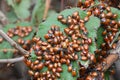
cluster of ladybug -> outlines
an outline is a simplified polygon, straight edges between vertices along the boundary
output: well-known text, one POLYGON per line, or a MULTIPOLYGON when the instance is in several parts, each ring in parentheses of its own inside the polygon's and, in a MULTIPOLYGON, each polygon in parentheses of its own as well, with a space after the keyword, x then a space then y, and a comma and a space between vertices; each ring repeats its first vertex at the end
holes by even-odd
POLYGON ((74 52, 77 50, 75 50, 78 46, 78 44, 74 43, 70 43, 68 38, 66 36, 65 37, 61 31, 60 33, 60 30, 58 26, 52 26, 51 28, 45 36, 45 39, 48 41, 46 42, 43 41, 39 38, 34 37, 32 41, 33 43, 34 41, 34 46, 33 44, 32 48, 35 52, 36 56, 37 54, 37 59, 33 62, 27 58, 31 57, 30 56, 30 55, 27 56, 25 62, 26 63, 29 68, 30 66, 29 74, 34 77, 35 80, 42 80, 40 79, 47 80, 55 80, 56 78, 60 78, 60 73, 63 72, 62 65, 65 64, 68 66, 68 71, 72 73, 73 76, 76 76, 76 70, 72 68, 71 61, 74 61, 78 59, 78 55, 74 52), (41 72, 39 71, 45 68, 43 67, 47 67, 49 69, 45 72, 41 72))
POLYGON ((7 35, 11 38, 14 36, 18 36, 22 38, 23 37, 24 37, 28 36, 31 31, 32 33, 32 27, 25 27, 17 26, 17 27, 9 29, 7 33, 7 35))
POLYGON ((76 5, 82 9, 86 9, 93 5, 94 5, 94 0, 85 0, 84 2, 81 0, 79 0, 78 3, 78 5, 76 5))
MULTIPOLYGON (((98 77, 98 74, 103 76, 100 77, 103 79, 104 79, 104 74, 102 70, 103 66, 97 66, 97 64, 102 64, 102 63, 106 64, 105 58, 108 56, 107 50, 108 52, 111 48, 112 49, 116 48, 116 43, 113 43, 113 39, 114 39, 116 35, 119 30, 120 25, 120 21, 118 20, 117 19, 118 15, 114 13, 111 11, 111 7, 109 6, 105 3, 103 2, 105 1, 101 1, 100 4, 99 4, 96 6, 94 6, 90 8, 87 7, 89 7, 93 5, 94 5, 94 1, 93 0, 87 0, 83 3, 80 1, 78 4, 78 6, 82 9, 87 10, 87 14, 89 15, 93 15, 97 17, 101 20, 101 24, 100 28, 101 27, 105 30, 102 33, 102 34, 104 38, 104 43, 101 44, 101 48, 100 50, 96 50, 95 52, 97 56, 96 58, 97 62, 98 63, 94 64, 96 66, 90 65, 88 69, 91 68, 92 68, 92 72, 90 72, 88 76, 85 78, 88 80, 94 79, 94 77, 90 74, 93 74, 93 72, 97 73, 97 75, 98 77), (98 72, 99 70, 99 74, 98 72), (92 1, 92 4, 91 2, 92 1), (112 43, 114 44, 111 44, 112 43), (96 70, 93 70, 94 69, 96 70)), ((110 72, 113 72, 111 69, 110 72)), ((84 71, 85 73, 85 68, 84 71)))
MULTIPOLYGON (((18 36, 22 38, 27 36, 31 33, 29 32, 32 32, 32 27, 25 27, 17 26, 17 27, 9 29, 7 33, 7 35, 11 38, 15 37, 13 36, 18 36)), ((3 40, 3 38, 0 38, 0 44, 3 40)))
MULTIPOLYGON (((62 65, 64 64, 68 66, 68 72, 71 72, 73 77, 77 75, 77 73, 76 69, 72 66, 71 62, 76 61, 79 59, 83 60, 84 61, 90 60, 91 62, 91 64, 89 64, 88 68, 86 68, 79 63, 80 68, 79 71, 80 78, 79 76, 78 80, 89 80, 97 78, 102 79, 104 79, 104 74, 102 70, 103 66, 98 66, 98 64, 102 64, 104 62, 105 65, 105 58, 108 56, 107 51, 111 49, 112 48, 115 48, 115 44, 111 45, 113 46, 111 47, 110 44, 118 31, 118 29, 120 25, 120 21, 116 21, 115 19, 117 18, 117 14, 112 13, 110 7, 103 3, 98 4, 100 5, 91 8, 87 10, 87 16, 83 19, 80 18, 79 13, 80 12, 74 12, 71 17, 70 15, 66 18, 65 19, 63 15, 59 15, 58 18, 58 22, 59 20, 62 24, 66 24, 68 27, 64 29, 64 33, 60 32, 60 30, 58 26, 53 25, 46 35, 43 37, 45 38, 47 42, 42 41, 40 38, 33 38, 32 42, 34 43, 34 44, 31 49, 34 50, 36 55, 37 55, 37 59, 33 62, 29 59, 30 55, 25 56, 25 62, 30 69, 29 71, 28 71, 30 75, 34 77, 35 80, 42 80, 40 79, 46 80, 48 79, 53 80, 59 78, 60 78, 60 73, 63 72, 62 65), (101 27, 105 28, 104 29, 104 31, 102 34, 104 37, 104 41, 105 41, 101 46, 101 50, 96 50, 95 52, 97 56, 97 57, 89 52, 89 47, 92 43, 92 39, 88 37, 87 36, 88 32, 85 26, 85 22, 87 22, 92 14, 95 16, 99 17, 101 21, 101 27), (41 72, 39 71, 45 68, 43 67, 47 67, 49 69, 45 72, 41 72), (80 52, 80 54, 77 54, 77 52, 80 52), (63 34, 66 33, 66 35, 63 34)), ((91 3, 88 7, 95 4, 93 3, 95 2, 91 2, 91 3)), ((86 8, 86 4, 81 4, 84 5, 86 8)))
MULTIPOLYGON (((29 40, 24 40, 23 38, 27 37, 28 36, 29 36, 32 31, 32 27, 30 26, 25 26, 27 27, 21 26, 16 26, 18 27, 8 29, 7 34, 10 38, 15 38, 13 37, 18 36, 18 38, 16 42, 21 45, 24 49, 29 50, 30 49, 31 41, 29 40)), ((9 51, 12 51, 14 53, 18 53, 18 51, 14 49, 5 49, 7 48, 3 49, 4 54, 5 53, 9 51)), ((1 36, 0 41, 1 44, 4 40, 1 36)))
POLYGON ((119 0, 78 0, 78 7, 79 7, 84 10, 88 9, 89 7, 96 5, 96 2, 98 3, 98 2, 105 3, 110 6, 116 7, 119 8, 119 2, 120 2, 119 0), (95 1, 97 1, 95 2, 95 1))
POLYGON ((60 78, 60 73, 63 72, 62 66, 63 64, 68 66, 68 72, 71 72, 72 76, 77 76, 77 72, 75 68, 72 66, 72 62, 76 61, 79 59, 83 60, 84 61, 90 60, 92 62, 96 62, 95 56, 89 52, 89 47, 92 43, 92 39, 88 37, 87 36, 88 33, 84 23, 88 21, 88 19, 84 18, 84 20, 80 19, 79 12, 75 12, 71 15, 73 16, 68 16, 66 20, 63 15, 59 15, 58 18, 58 20, 64 24, 66 24, 69 26, 63 30, 66 34, 65 36, 64 33, 61 32, 59 27, 55 25, 51 26, 51 29, 47 31, 49 32, 43 37, 45 38, 47 42, 42 41, 40 38, 34 37, 32 41, 34 44, 31 49, 34 50, 36 55, 37 55, 37 59, 33 62, 29 59, 30 55, 26 55, 25 58, 25 62, 30 69, 29 72, 30 75, 34 77, 35 80, 42 80, 40 79, 47 80, 54 80, 58 78, 60 78), (43 67, 47 67, 49 69, 45 72, 41 72, 39 71, 45 68, 43 67), (79 55, 78 52, 81 52, 79 55), (77 57, 80 56, 82 57, 77 57))

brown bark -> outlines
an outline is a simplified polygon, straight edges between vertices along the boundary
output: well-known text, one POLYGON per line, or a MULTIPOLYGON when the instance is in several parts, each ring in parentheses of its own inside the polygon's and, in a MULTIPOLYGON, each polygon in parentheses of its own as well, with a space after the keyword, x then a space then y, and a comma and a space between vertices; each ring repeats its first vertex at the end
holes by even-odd
POLYGON ((103 71, 106 71, 116 60, 117 62, 118 56, 118 54, 110 54, 106 59, 106 64, 103 68, 103 71))
MULTIPOLYGON (((115 49, 109 51, 110 55, 108 55, 108 57, 104 60, 106 61, 106 65, 103 66, 103 71, 106 71, 113 63, 119 59, 120 55, 120 42, 119 40, 115 49)), ((102 66, 102 65, 101 64, 101 66, 102 66)))

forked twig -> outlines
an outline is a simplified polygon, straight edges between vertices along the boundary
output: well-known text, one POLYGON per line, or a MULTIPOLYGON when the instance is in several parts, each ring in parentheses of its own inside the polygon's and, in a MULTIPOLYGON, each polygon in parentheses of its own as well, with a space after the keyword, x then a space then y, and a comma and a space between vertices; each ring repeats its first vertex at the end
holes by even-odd
POLYGON ((29 52, 25 50, 21 47, 13 40, 9 37, 7 35, 4 31, 0 29, 0 36, 1 36, 7 41, 11 44, 11 46, 15 47, 16 49, 20 51, 23 55, 28 54, 29 54, 29 52))
MULTIPOLYGON (((28 54, 29 54, 29 52, 25 50, 21 47, 13 40, 9 37, 7 35, 4 31, 0 29, 0 36, 1 36, 7 41, 14 47, 22 53, 23 55, 28 54)), ((0 59, 0 63, 12 63, 16 62, 21 61, 25 58, 22 56, 22 57, 10 59, 0 59)))

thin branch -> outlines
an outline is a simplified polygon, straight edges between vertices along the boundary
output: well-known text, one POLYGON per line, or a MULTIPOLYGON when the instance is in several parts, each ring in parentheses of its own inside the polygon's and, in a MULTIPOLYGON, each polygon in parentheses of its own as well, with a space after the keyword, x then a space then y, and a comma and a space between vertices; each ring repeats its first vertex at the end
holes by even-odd
POLYGON ((0 29, 0 35, 7 41, 11 44, 11 46, 15 47, 16 49, 20 51, 23 55, 28 54, 29 54, 29 52, 25 50, 21 47, 13 40, 9 37, 7 35, 4 31, 0 29))
POLYGON ((45 4, 45 8, 43 18, 43 22, 45 20, 48 14, 48 11, 50 7, 51 0, 46 0, 45 4))
POLYGON ((9 23, 7 18, 1 10, 0 13, 0 22, 4 25, 8 24, 9 23))
POLYGON ((64 0, 61 0, 61 12, 63 10, 64 6, 64 0))
POLYGON ((75 0, 75 2, 74 6, 77 7, 78 1, 79 0, 75 0))
POLYGON ((119 40, 115 49, 109 51, 109 53, 114 54, 118 54, 118 55, 120 59, 120 42, 119 40))
POLYGON ((0 63, 13 63, 21 61, 25 60, 24 59, 23 55, 22 57, 10 59, 0 59, 0 63))
POLYGON ((120 31, 118 32, 117 32, 115 36, 110 45, 110 48, 112 46, 114 42, 118 39, 120 32, 120 31))

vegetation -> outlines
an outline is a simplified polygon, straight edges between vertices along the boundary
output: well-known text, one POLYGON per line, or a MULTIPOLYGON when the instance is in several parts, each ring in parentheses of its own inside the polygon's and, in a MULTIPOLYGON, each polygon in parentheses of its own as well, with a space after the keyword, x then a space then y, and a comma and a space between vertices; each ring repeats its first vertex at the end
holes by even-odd
POLYGON ((0 38, 0 63, 16 62, 24 59, 25 63, 29 69, 28 72, 31 77, 31 79, 36 80, 56 80, 54 79, 63 80, 91 80, 95 79, 97 80, 102 79, 109 80, 109 76, 114 72, 113 62, 117 60, 119 55, 119 39, 120 30, 119 32, 120 24, 120 9, 113 7, 108 3, 104 3, 107 1, 89 0, 80 0, 76 3, 71 1, 69 5, 61 1, 61 11, 59 6, 56 11, 60 11, 58 14, 54 9, 54 5, 52 9, 49 9, 52 2, 51 0, 39 0, 31 2, 31 0, 6 0, 6 2, 0 1, 6 3, 7 8, 3 11, 5 15, 0 15, 6 19, 0 19, 3 26, 0 32, 1 37, 0 38), (15 55, 22 56, 19 58, 14 59, 15 55), (69 9, 65 9, 63 5, 69 6, 69 9), (13 57, 14 61, 10 59, 13 57), (76 6, 72 4, 77 4, 76 6))

